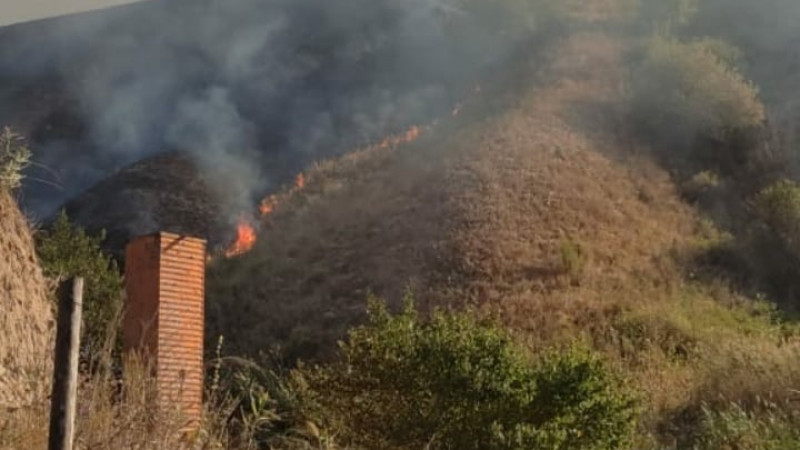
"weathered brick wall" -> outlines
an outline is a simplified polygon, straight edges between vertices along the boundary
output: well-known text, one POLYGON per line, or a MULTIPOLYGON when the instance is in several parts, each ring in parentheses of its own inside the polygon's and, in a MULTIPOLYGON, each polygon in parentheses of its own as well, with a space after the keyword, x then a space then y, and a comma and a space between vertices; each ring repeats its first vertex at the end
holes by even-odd
POLYGON ((189 418, 199 417, 202 404, 203 366, 204 298, 206 245, 204 240, 163 232, 156 235, 145 236, 132 241, 126 249, 126 280, 127 302, 125 318, 123 327, 124 345, 127 350, 142 350, 154 365, 159 393, 159 402, 164 406, 178 405, 189 418))

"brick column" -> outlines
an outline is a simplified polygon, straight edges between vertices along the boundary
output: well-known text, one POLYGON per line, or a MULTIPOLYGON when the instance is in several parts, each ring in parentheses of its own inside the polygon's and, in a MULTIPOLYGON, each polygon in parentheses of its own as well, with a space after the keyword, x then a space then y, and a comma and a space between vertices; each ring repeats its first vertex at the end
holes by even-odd
POLYGON ((179 407, 189 420, 198 420, 202 408, 203 374, 204 293, 206 254, 206 242, 201 239, 163 232, 137 238, 127 245, 125 262, 126 308, 123 324, 123 344, 125 351, 139 351, 153 367, 157 380, 159 407, 168 408, 179 407))

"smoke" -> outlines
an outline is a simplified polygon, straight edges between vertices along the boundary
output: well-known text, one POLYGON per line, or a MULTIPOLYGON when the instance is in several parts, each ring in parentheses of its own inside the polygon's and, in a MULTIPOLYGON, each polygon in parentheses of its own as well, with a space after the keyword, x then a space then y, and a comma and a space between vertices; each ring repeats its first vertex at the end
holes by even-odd
POLYGON ((335 154, 446 111, 464 88, 523 43, 523 27, 491 28, 492 18, 473 15, 457 0, 161 0, 107 11, 17 27, 0 36, 0 76, 18 89, 0 89, 0 120, 30 116, 49 125, 26 128, 33 135, 38 161, 58 171, 63 190, 29 181, 25 197, 28 208, 43 214, 121 166, 171 149, 188 153, 233 211, 253 204, 254 198, 280 181, 272 168, 277 160, 299 167, 318 157, 335 154), (59 117, 29 110, 19 102, 42 90, 51 96, 59 117))
POLYGON ((780 123, 782 128, 796 128, 795 124, 800 116, 800 79, 797 75, 800 68, 800 29, 797 25, 800 21, 800 2, 793 0, 764 0, 756 2, 744 0, 702 0, 696 16, 687 31, 696 35, 708 35, 722 38, 741 49, 745 55, 744 68, 749 77, 759 86, 762 98, 769 108, 773 120, 780 123))

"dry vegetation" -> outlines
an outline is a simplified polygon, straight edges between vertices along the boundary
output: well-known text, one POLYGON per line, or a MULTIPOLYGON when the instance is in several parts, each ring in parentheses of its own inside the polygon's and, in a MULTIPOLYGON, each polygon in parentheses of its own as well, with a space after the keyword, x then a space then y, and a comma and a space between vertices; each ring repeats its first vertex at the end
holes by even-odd
POLYGON ((43 276, 33 249, 33 241, 26 221, 18 209, 10 193, 0 186, 0 256, 0 330, 4 331, 0 344, 0 410, 28 403, 48 390, 48 373, 53 325, 49 299, 49 288, 43 276))
MULTIPOLYGON (((625 56, 634 43, 605 31, 575 32, 553 49, 544 68, 531 64, 514 73, 520 79, 485 84, 466 99, 461 114, 430 125, 418 140, 393 150, 369 149, 315 165, 305 173, 306 187, 281 193, 278 208, 264 220, 256 248, 244 256, 211 262, 208 289, 209 349, 224 334, 227 353, 257 356, 271 345, 282 347, 284 359, 328 360, 347 329, 365 320, 365 299, 370 291, 386 298, 395 310, 406 290, 413 291, 421 310, 468 307, 501 321, 521 344, 534 352, 581 343, 593 347, 640 391, 644 405, 634 448, 791 448, 797 441, 789 430, 797 415, 794 393, 800 382, 800 347, 794 326, 784 321, 774 307, 719 275, 697 276, 697 259, 729 238, 689 205, 654 151, 631 129, 625 56), (525 92, 494 87, 524 84, 525 92)), ((120 392, 111 376, 87 379, 78 437, 88 448, 174 448, 179 419, 148 414, 146 377, 133 377, 120 392)), ((691 66, 678 74, 711 72, 710 82, 732 80, 741 90, 723 92, 744 101, 747 110, 730 120, 746 127, 765 120, 756 92, 741 75, 709 62, 708 42, 688 44, 655 40, 649 69, 662 74, 661 59, 677 58, 691 66)), ((10 422, 0 442, 14 448, 36 447, 44 411, 30 408, 10 422), (38 426, 22 426, 38 417, 38 426)), ((232 435, 225 398, 215 402, 200 442, 204 445, 252 445, 244 437, 232 435)), ((609 25, 624 23, 629 2, 598 2, 570 13, 570 20, 609 25)), ((682 115, 715 131, 728 129, 714 120, 733 112, 728 97, 713 95, 682 115)), ((720 184, 714 172, 700 172, 692 180, 693 193, 720 184)), ((292 447, 288 440, 275 447, 292 447)))

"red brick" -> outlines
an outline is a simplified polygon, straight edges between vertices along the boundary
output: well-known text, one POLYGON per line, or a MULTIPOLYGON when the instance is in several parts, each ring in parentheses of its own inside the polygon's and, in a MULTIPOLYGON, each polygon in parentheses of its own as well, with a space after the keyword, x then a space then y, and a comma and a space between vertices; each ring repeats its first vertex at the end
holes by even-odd
POLYGON ((202 408, 203 366, 204 300, 206 249, 204 240, 164 232, 138 238, 130 242, 126 250, 126 280, 127 302, 123 328, 124 348, 128 351, 140 351, 149 356, 151 364, 155 366, 160 403, 159 407, 166 408, 178 404, 189 419, 197 420, 202 408), (144 330, 140 323, 149 323, 149 327, 144 330))

